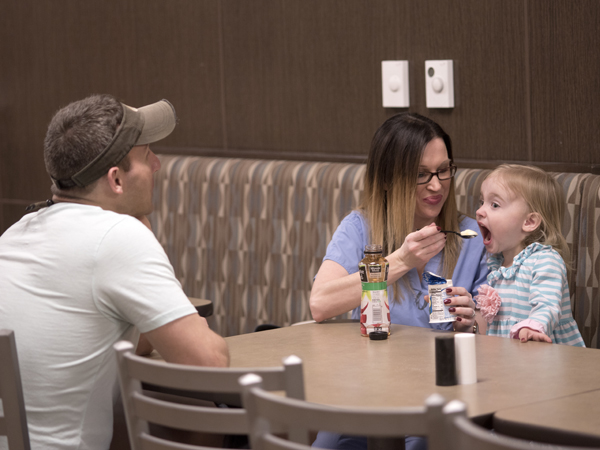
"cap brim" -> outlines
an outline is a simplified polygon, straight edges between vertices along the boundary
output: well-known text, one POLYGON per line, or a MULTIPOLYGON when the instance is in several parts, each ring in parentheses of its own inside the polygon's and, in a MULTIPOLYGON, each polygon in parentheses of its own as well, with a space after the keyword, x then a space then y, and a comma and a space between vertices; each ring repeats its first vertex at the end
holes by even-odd
POLYGON ((161 140, 170 135, 176 125, 176 115, 174 107, 166 100, 161 101, 137 109, 144 119, 144 125, 141 133, 135 145, 144 145, 153 143, 161 140))

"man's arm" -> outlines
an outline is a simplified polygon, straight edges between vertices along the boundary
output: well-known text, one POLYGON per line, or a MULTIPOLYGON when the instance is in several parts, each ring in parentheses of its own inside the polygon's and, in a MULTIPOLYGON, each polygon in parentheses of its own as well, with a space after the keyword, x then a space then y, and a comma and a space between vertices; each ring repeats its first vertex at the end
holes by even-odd
POLYGON ((136 355, 141 356, 146 356, 151 354, 153 350, 152 346, 146 337, 142 334, 140 334, 136 348, 136 352, 135 350, 136 355))
POLYGON ((209 328, 205 319, 197 314, 190 314, 162 326, 154 330, 144 333, 140 337, 140 344, 146 339, 167 362, 202 366, 225 367, 229 366, 229 352, 224 339, 209 328))

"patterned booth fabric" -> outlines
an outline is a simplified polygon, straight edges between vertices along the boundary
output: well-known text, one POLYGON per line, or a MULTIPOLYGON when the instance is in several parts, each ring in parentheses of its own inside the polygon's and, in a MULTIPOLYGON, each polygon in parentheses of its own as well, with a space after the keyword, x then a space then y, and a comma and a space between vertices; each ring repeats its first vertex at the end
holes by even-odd
MULTIPOLYGON (((175 272, 188 296, 211 299, 214 303, 214 314, 209 320, 213 329, 224 336, 250 332, 259 324, 268 323, 284 326, 292 323, 311 319, 308 303, 313 278, 319 268, 332 234, 344 216, 357 206, 362 192, 365 165, 353 164, 160 155, 162 166, 155 183, 155 211, 150 218, 154 231, 174 266, 175 272)), ((588 346, 599 347, 598 335, 600 258, 599 238, 600 234, 600 175, 560 173, 555 175, 563 187, 567 200, 567 212, 563 227, 573 258, 570 281, 574 316, 588 346)), ((478 206, 480 185, 490 170, 460 169, 456 177, 456 193, 459 209, 472 216, 478 206)))

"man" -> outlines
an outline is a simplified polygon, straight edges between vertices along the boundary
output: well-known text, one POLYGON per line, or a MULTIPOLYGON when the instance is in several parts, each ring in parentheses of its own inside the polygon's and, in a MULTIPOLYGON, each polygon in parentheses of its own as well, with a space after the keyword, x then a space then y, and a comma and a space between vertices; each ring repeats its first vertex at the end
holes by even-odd
POLYGON ((193 365, 228 366, 228 349, 223 339, 211 331, 184 294, 164 251, 147 226, 146 215, 152 211, 153 174, 160 168, 160 162, 148 145, 169 135, 175 127, 176 117, 172 105, 165 100, 137 109, 122 104, 109 95, 95 95, 67 106, 56 113, 49 126, 44 145, 45 165, 53 182, 52 197, 41 209, 26 215, 0 237, 0 328, 14 329, 21 369, 32 449, 108 449, 111 440, 113 403, 118 391, 113 343, 125 338, 134 339, 133 333, 137 328, 147 349, 156 348, 166 361, 193 365))

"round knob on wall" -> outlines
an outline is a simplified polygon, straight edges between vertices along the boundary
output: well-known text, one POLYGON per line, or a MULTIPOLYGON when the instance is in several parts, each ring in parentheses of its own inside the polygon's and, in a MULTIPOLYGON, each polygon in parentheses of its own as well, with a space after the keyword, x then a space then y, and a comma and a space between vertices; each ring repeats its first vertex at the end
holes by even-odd
POLYGON ((444 83, 441 78, 434 78, 431 82, 431 87, 433 90, 433 91, 438 93, 439 94, 444 88, 444 83))
POLYGON ((432 88, 434 92, 438 93, 442 92, 443 88, 444 88, 444 84, 441 78, 437 77, 432 80, 432 88))
POLYGON ((401 81, 399 76, 395 75, 394 75, 390 77, 389 82, 389 87, 391 91, 396 92, 400 89, 401 81))

